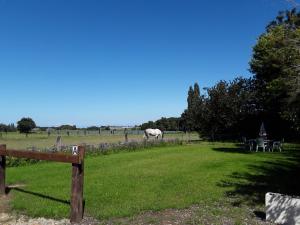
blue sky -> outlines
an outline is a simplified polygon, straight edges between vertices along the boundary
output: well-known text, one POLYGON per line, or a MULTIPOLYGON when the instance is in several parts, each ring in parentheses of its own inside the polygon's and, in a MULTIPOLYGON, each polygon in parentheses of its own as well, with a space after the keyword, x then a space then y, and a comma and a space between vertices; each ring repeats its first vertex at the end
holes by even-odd
POLYGON ((238 75, 249 76, 248 63, 251 57, 252 47, 269 22, 276 17, 278 11, 290 8, 289 4, 283 0, 214 1, 202 0, 97 0, 0 0, 0 123, 14 123, 22 117, 32 117, 38 125, 47 126, 65 124, 75 124, 79 126, 115 124, 116 125, 132 125, 166 116, 179 116, 186 107, 186 98, 189 85, 198 82, 201 87, 211 86, 220 79, 230 80, 238 75))

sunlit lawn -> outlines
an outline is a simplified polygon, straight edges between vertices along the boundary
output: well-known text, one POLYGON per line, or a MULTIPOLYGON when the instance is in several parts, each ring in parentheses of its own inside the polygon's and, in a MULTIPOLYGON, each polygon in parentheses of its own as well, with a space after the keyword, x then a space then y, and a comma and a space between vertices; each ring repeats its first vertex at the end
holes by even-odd
MULTIPOLYGON (((215 144, 203 143, 182 146, 158 148, 141 151, 121 153, 94 157, 87 157, 85 164, 85 176, 84 197, 86 201, 85 208, 85 213, 98 218, 105 218, 130 216, 146 210, 159 210, 169 208, 183 208, 197 203, 209 205, 216 201, 223 201, 227 192, 238 190, 234 185, 224 185, 224 183, 239 182, 246 184, 253 181, 249 180, 245 177, 237 178, 231 176, 235 174, 249 174, 262 176, 261 171, 252 169, 251 165, 265 167, 266 163, 270 163, 270 169, 280 162, 293 167, 294 163, 288 153, 256 153, 246 154, 237 150, 232 144, 219 143, 215 144)), ((8 183, 23 185, 17 190, 11 189, 12 199, 12 208, 32 216, 40 216, 61 218, 69 216, 69 208, 70 188, 71 166, 67 164, 51 163, 43 163, 30 166, 9 168, 7 174, 8 183)), ((287 173, 284 179, 290 179, 287 173)), ((278 182, 277 186, 282 183, 278 182)))

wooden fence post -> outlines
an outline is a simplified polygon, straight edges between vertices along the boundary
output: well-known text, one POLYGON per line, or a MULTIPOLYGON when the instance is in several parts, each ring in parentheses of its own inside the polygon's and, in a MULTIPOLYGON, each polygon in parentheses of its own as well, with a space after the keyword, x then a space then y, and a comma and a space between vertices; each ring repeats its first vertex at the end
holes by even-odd
POLYGON ((6 156, 12 157, 33 159, 53 161, 57 162, 72 163, 72 180, 71 195, 71 199, 70 203, 71 207, 70 219, 71 223, 78 223, 82 221, 84 210, 83 188, 84 178, 84 160, 85 148, 82 146, 78 146, 78 150, 77 154, 70 155, 68 154, 51 153, 39 152, 35 152, 23 150, 6 149, 6 145, 0 145, 0 196, 6 194, 5 185, 5 174, 6 160, 6 156))
POLYGON ((78 152, 80 160, 79 164, 76 163, 72 163, 72 177, 71 198, 71 212, 70 219, 71 223, 78 223, 82 220, 83 216, 84 208, 83 210, 84 205, 83 200, 83 193, 84 173, 84 158, 85 150, 83 146, 79 146, 78 148, 78 152))
MULTIPOLYGON (((5 193, 5 176, 6 160, 6 156, 2 155, 4 156, 0 156, 0 195, 4 195, 5 193)), ((0 145, 0 149, 5 151, 6 149, 6 145, 0 145)))

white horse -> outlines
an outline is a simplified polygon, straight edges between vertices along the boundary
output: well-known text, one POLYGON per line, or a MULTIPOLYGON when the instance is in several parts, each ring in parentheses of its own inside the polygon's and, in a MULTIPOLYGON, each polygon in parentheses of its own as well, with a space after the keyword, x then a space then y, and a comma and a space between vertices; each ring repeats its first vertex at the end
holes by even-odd
POLYGON ((144 135, 143 138, 145 138, 149 139, 150 136, 155 137, 157 139, 158 139, 160 135, 162 139, 163 138, 163 134, 161 130, 157 129, 147 129, 144 131, 144 135))

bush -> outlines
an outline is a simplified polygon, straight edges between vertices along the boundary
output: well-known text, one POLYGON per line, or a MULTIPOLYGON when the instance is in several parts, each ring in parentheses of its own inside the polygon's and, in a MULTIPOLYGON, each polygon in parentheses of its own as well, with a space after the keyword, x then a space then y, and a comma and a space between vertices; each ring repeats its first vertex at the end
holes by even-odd
MULTIPOLYGON (((86 156, 106 155, 108 154, 120 152, 125 152, 125 151, 129 152, 148 149, 156 147, 161 147, 181 145, 183 144, 183 141, 176 139, 169 139, 167 140, 157 140, 133 141, 128 142, 110 143, 102 143, 95 145, 83 144, 86 149, 86 156)), ((40 162, 39 160, 28 159, 9 157, 7 157, 7 167, 14 167, 27 165, 34 164, 40 162)), ((61 146, 61 150, 59 151, 57 149, 55 146, 49 148, 39 149, 33 146, 26 149, 31 151, 50 152, 54 153, 56 152, 61 152, 70 153, 72 146, 68 145, 63 145, 65 146, 61 146)))

